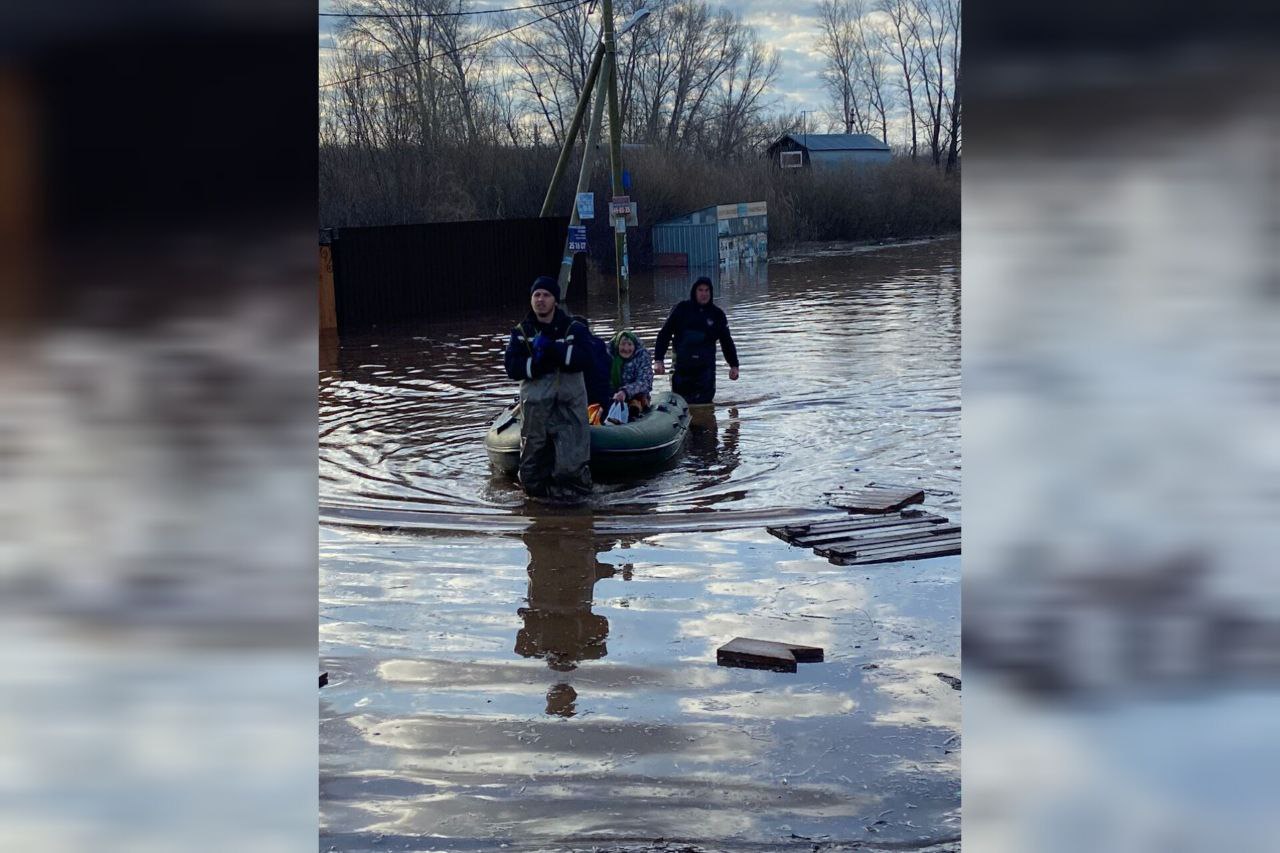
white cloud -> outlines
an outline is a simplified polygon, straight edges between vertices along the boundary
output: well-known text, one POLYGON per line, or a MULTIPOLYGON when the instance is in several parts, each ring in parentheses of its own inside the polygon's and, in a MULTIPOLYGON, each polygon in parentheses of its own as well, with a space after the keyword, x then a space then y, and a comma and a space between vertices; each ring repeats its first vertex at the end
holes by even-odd
MULTIPOLYGON (((815 48, 819 33, 816 2, 795 3, 784 0, 738 0, 731 2, 712 3, 712 7, 726 8, 740 15, 744 22, 753 27, 761 40, 779 51, 781 61, 777 81, 772 92, 779 107, 788 111, 817 111, 823 108, 826 99, 819 78, 822 60, 815 48)), ((320 45, 332 47, 332 30, 338 18, 319 17, 320 45)), ((473 8, 493 7, 498 8, 520 5, 521 1, 478 0, 473 8)), ((322 0, 319 11, 333 11, 331 0, 322 0)), ((651 0, 650 5, 656 6, 662 0, 651 0)), ((321 50, 322 56, 330 54, 331 50, 321 50)))

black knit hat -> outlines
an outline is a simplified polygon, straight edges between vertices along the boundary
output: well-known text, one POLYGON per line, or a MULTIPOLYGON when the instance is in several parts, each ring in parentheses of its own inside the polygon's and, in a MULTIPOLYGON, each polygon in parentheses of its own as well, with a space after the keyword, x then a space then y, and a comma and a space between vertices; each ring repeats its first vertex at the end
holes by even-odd
POLYGON ((539 289, 546 290, 552 294, 557 303, 561 297, 561 291, 557 279, 544 275, 536 278, 530 289, 530 296, 535 291, 539 289))

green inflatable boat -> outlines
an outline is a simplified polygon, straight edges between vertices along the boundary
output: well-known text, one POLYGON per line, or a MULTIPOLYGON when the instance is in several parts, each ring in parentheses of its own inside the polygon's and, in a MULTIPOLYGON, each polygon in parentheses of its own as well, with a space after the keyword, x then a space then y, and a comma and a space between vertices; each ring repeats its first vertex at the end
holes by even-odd
MULTIPOLYGON (((676 456, 683 447, 690 423, 689 406, 682 397, 670 391, 653 393, 649 411, 628 424, 589 426, 591 442, 591 468, 597 471, 620 472, 645 469, 662 464, 676 456)), ((505 409, 494 421, 484 439, 485 448, 493 467, 505 474, 515 474, 518 468, 520 440, 520 419, 518 405, 514 404, 505 409)))

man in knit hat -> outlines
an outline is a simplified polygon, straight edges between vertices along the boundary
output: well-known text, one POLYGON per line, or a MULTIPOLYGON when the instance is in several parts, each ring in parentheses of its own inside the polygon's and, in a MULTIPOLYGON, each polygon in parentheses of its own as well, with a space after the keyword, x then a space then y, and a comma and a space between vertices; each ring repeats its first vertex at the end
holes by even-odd
POLYGON ((531 312, 512 331, 505 354, 505 366, 508 377, 520 381, 521 425, 520 482, 528 496, 580 501, 592 491, 592 481, 589 469, 590 443, 587 415, 588 399, 582 372, 590 356, 588 348, 582 345, 588 332, 559 306, 560 289, 556 278, 540 275, 530 288, 531 312))

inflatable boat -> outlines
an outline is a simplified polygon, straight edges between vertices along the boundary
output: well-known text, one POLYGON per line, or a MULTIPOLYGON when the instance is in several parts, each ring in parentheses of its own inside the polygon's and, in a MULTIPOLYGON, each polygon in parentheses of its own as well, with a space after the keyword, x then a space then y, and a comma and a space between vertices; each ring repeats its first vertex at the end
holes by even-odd
MULTIPOLYGON (((682 397, 670 391, 655 392, 651 398, 651 408, 637 419, 626 424, 590 426, 591 452, 590 462, 593 470, 615 472, 644 469, 659 465, 675 457, 683 447, 690 423, 689 407, 682 397)), ((520 439, 520 416, 518 404, 511 404, 495 419, 484 439, 485 448, 493 467, 505 474, 514 474, 518 470, 520 439)))

